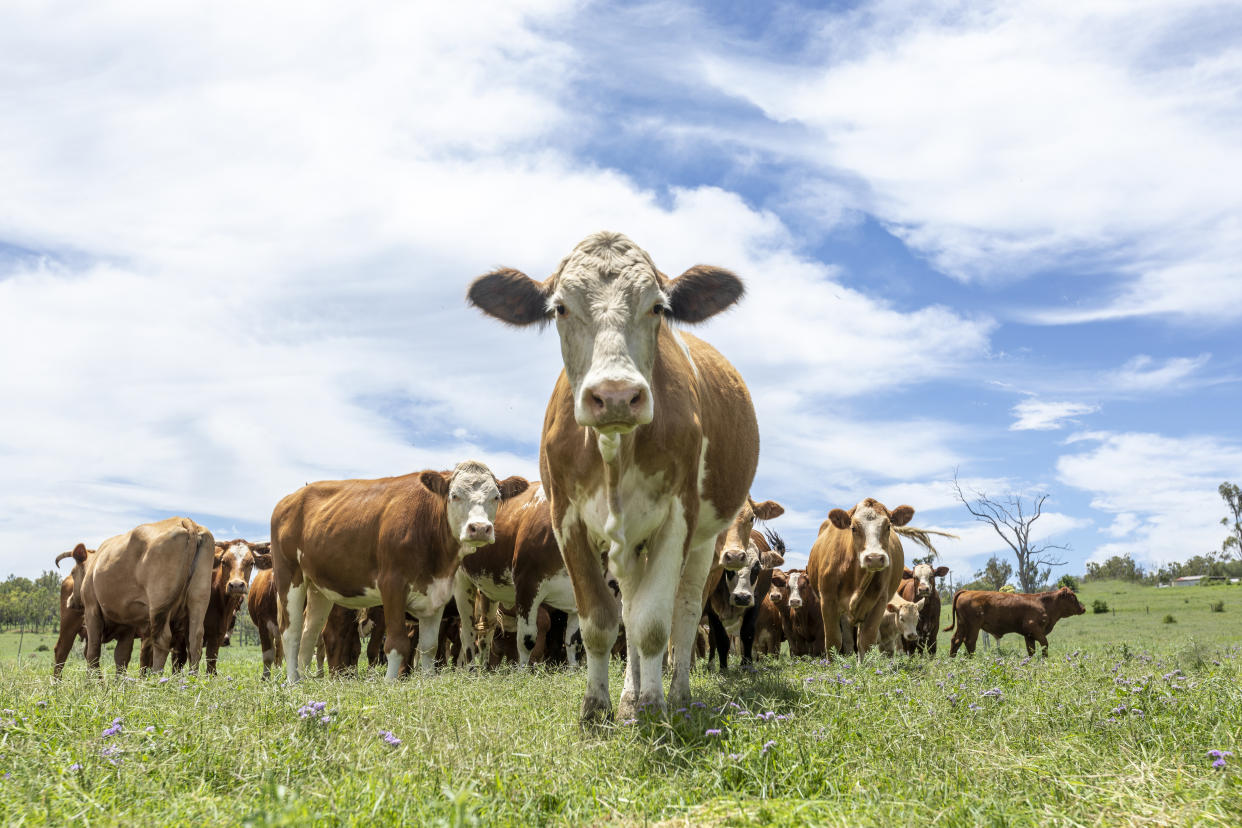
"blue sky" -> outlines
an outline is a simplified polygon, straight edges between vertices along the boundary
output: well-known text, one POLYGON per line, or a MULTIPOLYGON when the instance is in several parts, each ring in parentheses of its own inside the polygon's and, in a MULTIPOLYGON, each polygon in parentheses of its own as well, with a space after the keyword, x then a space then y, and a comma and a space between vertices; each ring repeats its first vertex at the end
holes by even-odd
POLYGON ((0 11, 0 179, 5 182, 0 232, 0 573, 38 574, 58 553, 174 512, 198 518, 219 535, 263 539, 273 503, 310 479, 395 474, 479 457, 504 474, 535 474, 539 423, 560 359, 554 334, 506 329, 464 306, 466 284, 501 263, 541 277, 582 237, 601 228, 627 232, 670 274, 702 261, 735 269, 749 285, 745 302, 700 330, 743 371, 757 403, 763 444, 754 496, 782 501, 789 513, 775 524, 799 562, 828 510, 870 496, 916 507, 916 524, 962 533, 940 551, 960 579, 1004 547, 951 497, 952 474, 988 493, 1050 493, 1043 538, 1070 545, 1068 572, 1117 552, 1149 565, 1220 548, 1218 483, 1241 480, 1242 318, 1242 8, 1238 3, 1077 3, 607 4, 552 1, 471 11, 375 4, 364 13, 264 3, 175 12, 161 4, 96 4, 71 16, 34 5, 0 11))

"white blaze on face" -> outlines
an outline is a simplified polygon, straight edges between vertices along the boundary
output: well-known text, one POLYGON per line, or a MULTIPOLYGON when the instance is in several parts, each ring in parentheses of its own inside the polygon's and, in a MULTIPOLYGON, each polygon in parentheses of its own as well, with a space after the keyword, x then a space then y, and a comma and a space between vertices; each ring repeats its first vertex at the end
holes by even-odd
POLYGON ((663 292, 654 265, 646 253, 620 233, 598 233, 583 240, 561 264, 549 302, 556 320, 565 369, 574 397, 575 421, 608 433, 625 433, 652 420, 654 408, 650 384, 655 358, 657 334, 670 299, 663 292))
POLYGON ((926 564, 918 564, 913 569, 914 578, 917 582, 916 595, 922 597, 931 595, 935 588, 934 581, 934 571, 930 565, 926 564))
POLYGON ((232 595, 244 595, 247 589, 250 570, 253 565, 253 559, 249 546, 243 542, 237 541, 226 548, 222 556, 221 565, 225 575, 225 582, 228 593, 232 595))
POLYGON ((891 524, 887 515, 871 506, 860 503, 854 510, 851 528, 854 549, 857 553, 860 567, 865 571, 879 571, 885 569, 890 561, 887 548, 891 524))
POLYGON ((495 477, 486 465, 473 461, 468 461, 457 466, 450 480, 446 505, 447 519, 451 531, 465 547, 478 547, 494 542, 494 520, 501 496, 495 477))
POLYGON ((802 581, 802 573, 796 571, 792 571, 788 574, 789 606, 794 609, 800 608, 803 603, 803 599, 801 595, 802 581))

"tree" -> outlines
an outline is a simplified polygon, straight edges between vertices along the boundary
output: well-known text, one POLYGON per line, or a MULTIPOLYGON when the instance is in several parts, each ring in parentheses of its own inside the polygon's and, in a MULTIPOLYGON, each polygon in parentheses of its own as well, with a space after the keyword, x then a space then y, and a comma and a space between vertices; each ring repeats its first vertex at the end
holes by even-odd
POLYGON ((1119 580, 1136 582, 1143 580, 1144 574, 1143 569, 1139 566, 1127 555, 1109 557, 1104 563, 1088 562, 1085 580, 1119 580))
POLYGON ((1042 514, 1043 506, 1050 495, 1046 493, 1034 497, 1028 506, 1020 494, 1007 494, 1000 500, 988 497, 986 493, 974 489, 969 500, 963 491, 955 471, 954 484, 957 498, 977 520, 990 525, 1014 553, 1017 564, 1016 573, 1022 592, 1034 592, 1047 583, 1052 567, 1063 566, 1067 563, 1052 554, 1052 550, 1069 550, 1068 545, 1054 544, 1034 544, 1031 539, 1032 527, 1042 514))
POLYGON ((1242 489, 1236 485, 1226 481, 1220 485, 1219 492, 1232 514, 1232 523, 1229 517, 1221 518, 1221 524, 1229 528, 1231 534, 1222 542, 1222 554, 1226 560, 1234 556, 1242 557, 1242 489))
POLYGON ((1013 567, 1008 563, 993 555, 987 562, 982 570, 975 572, 976 582, 982 582, 989 590, 999 590, 1008 582, 1013 573, 1013 567))

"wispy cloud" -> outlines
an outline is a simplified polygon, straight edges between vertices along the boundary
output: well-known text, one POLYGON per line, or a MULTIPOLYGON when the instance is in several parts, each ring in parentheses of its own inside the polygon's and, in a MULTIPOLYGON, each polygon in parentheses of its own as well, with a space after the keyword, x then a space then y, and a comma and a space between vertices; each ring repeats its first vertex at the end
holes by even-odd
POLYGON ((1099 411, 1099 405, 1070 402, 1044 401, 1031 398, 1021 401, 1011 411, 1017 418, 1009 427, 1012 431, 1033 430, 1054 430, 1062 428, 1069 423, 1076 422, 1073 418, 1099 411))

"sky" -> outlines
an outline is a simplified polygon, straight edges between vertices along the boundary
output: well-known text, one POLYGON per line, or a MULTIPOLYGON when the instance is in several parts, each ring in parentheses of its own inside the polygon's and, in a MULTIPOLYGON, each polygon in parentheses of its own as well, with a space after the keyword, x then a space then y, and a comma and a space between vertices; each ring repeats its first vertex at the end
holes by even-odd
POLYGON ((1062 573, 1123 553, 1147 567, 1219 549, 1225 533, 1219 483, 1242 479, 1242 3, 1173 2, 592 3, 503 1, 456 11, 443 4, 217 3, 189 10, 160 3, 15 3, 0 13, 0 573, 36 576, 60 553, 172 514, 192 516, 219 536, 266 540, 272 506, 310 480, 388 476, 480 458, 499 475, 537 476, 538 431, 561 357, 554 330, 509 329, 465 305, 465 288, 475 276, 508 265, 542 280, 585 235, 604 229, 627 233, 670 276, 702 262, 738 272, 748 289, 738 307, 696 327, 746 378, 760 419, 761 455, 751 494, 783 503, 787 514, 772 523, 800 564, 828 510, 871 497, 916 508, 915 525, 960 534, 938 548, 959 584, 1006 546, 954 499, 952 480, 990 495, 1049 496, 1034 535, 1068 548, 1062 573))

